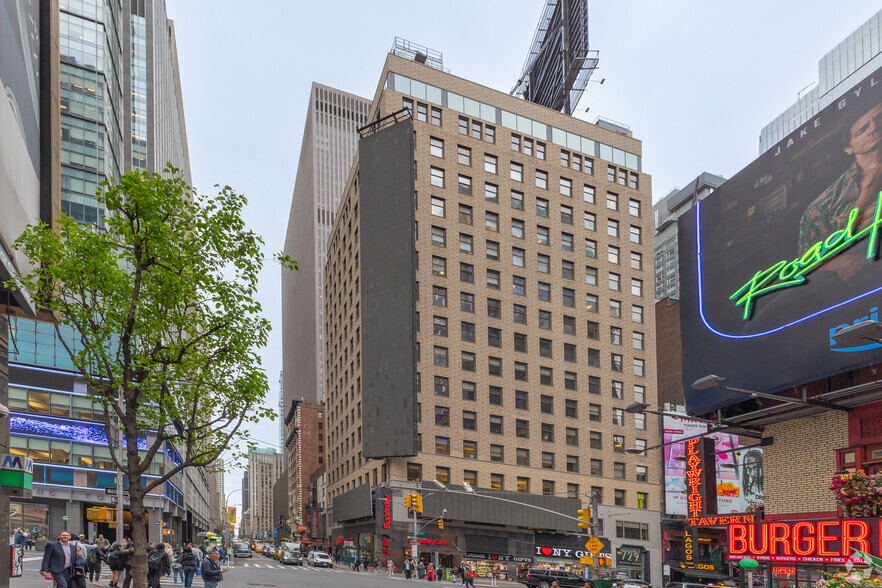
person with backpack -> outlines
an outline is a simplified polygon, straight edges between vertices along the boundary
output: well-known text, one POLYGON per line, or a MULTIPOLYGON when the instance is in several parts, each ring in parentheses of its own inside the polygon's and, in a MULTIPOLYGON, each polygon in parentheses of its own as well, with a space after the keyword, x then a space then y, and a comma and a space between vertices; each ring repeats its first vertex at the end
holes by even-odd
POLYGON ((149 552, 147 561, 148 571, 147 584, 148 588, 160 588, 160 581, 162 576, 168 574, 171 569, 171 563, 168 555, 165 549, 165 544, 159 543, 149 552))
POLYGON ((193 550, 189 545, 185 545, 182 550, 179 560, 183 574, 184 588, 191 588, 194 576, 195 576, 197 565, 197 559, 193 550))
POLYGON ((182 583, 185 578, 181 561, 180 562, 182 553, 179 549, 175 551, 171 561, 171 566, 173 574, 173 580, 176 585, 178 582, 178 577, 180 576, 182 583))
POLYGON ((86 569, 89 574, 89 583, 94 586, 100 586, 99 582, 102 569, 102 562, 105 556, 105 552, 98 543, 95 543, 96 548, 87 550, 86 565, 86 569))

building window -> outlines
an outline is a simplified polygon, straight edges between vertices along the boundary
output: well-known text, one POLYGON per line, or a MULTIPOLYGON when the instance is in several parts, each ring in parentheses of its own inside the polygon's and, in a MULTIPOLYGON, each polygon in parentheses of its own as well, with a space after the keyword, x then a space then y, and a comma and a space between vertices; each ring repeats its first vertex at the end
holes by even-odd
POLYGON ((585 271, 585 283, 588 285, 596 286, 598 282, 598 271, 596 267, 586 266, 585 271))
POLYGON ((522 410, 528 410, 528 393, 525 391, 515 391, 515 408, 522 410))
POLYGON ((639 482, 648 482, 648 470, 647 466, 636 465, 636 480, 639 482))
POLYGON ((543 282, 538 282, 538 300, 543 301, 551 301, 551 284, 543 282))
POLYGON ((430 154, 437 157, 442 158, 444 157, 444 142, 442 139, 434 137, 430 137, 430 154))
POLYGON ((547 189, 548 181, 548 173, 544 171, 540 170, 536 170, 536 174, 535 181, 537 187, 541 189, 547 189))
POLYGON ((553 397, 549 395, 540 395, 540 412, 547 414, 553 414, 553 397))
POLYGON ((473 138, 480 139, 482 138, 482 123, 473 119, 471 122, 471 135, 473 138))
POLYGON ((498 232, 499 228, 499 215, 495 213, 489 212, 485 212, 485 227, 486 229, 494 232, 498 232))
POLYGON ((541 437, 542 441, 547 442, 554 442, 554 425, 549 423, 541 423, 541 437))
POLYGON ((574 262, 570 261, 563 260, 561 263, 562 267, 562 277, 565 279, 574 280, 574 262))
POLYGON ((474 295, 470 293, 461 292, 460 296, 461 300, 461 304, 460 305, 461 311, 467 312, 474 313, 474 295))
POLYGON ((619 234, 619 224, 617 220, 608 219, 607 222, 607 235, 614 238, 618 238, 619 234))
POLYGON ((583 224, 585 229, 591 231, 596 231, 596 216, 594 213, 584 212, 584 222, 583 224))
POLYGON ((536 145, 536 157, 541 160, 545 160, 546 144, 537 140, 536 145))
POLYGON ((461 340, 469 342, 475 342, 475 324, 468 322, 461 322, 461 340))
POLYGON ((624 426, 624 413, 623 409, 617 408, 612 408, 612 421, 613 425, 624 426))
POLYGON ((591 294, 586 294, 586 311, 592 313, 598 313, 598 296, 591 294))
POLYGON ((512 264, 517 267, 525 267, 525 250, 520 248, 512 247, 512 264))
POLYGON ((447 307, 447 289, 442 287, 437 286, 433 286, 433 305, 443 307, 447 307))
POLYGON ((422 480, 422 468, 421 464, 415 463, 407 463, 407 481, 412 482, 418 482, 422 480))
POLYGON ((523 193, 512 190, 511 193, 511 207, 516 210, 524 210, 524 197, 523 193))
POLYGON ((595 476, 602 476, 603 474, 602 460, 598 459, 590 459, 590 475, 595 476))
POLYGON ((593 404, 589 404, 589 421, 594 422, 601 422, 601 405, 595 404, 591 403, 593 404))
POLYGON ((450 455, 450 439, 446 437, 435 436, 435 454, 442 455, 450 455))
POLYGON ((630 216, 636 217, 640 218, 640 204, 639 200, 629 199, 629 212, 630 216))
POLYGON ((550 330, 552 327, 552 316, 550 311, 538 310, 539 329, 550 330))
POLYGON ((459 116, 459 133, 465 135, 469 135, 469 119, 465 117, 459 116))
POLYGON ((602 450, 602 432, 592 431, 589 434, 589 447, 593 449, 602 450))
POLYGON ((473 223, 473 210, 471 206, 460 204, 458 208, 459 212, 458 219, 460 223, 465 224, 471 226, 473 223))
POLYGON ((553 368, 549 367, 540 366, 540 384, 544 385, 553 386, 553 368))
POLYGON ((494 490, 504 490, 504 475, 500 474, 491 474, 490 479, 490 488, 494 490))
POLYGON ((477 442, 473 441, 463 440, 463 457, 466 459, 477 459, 477 442))
POLYGON ((499 243, 495 241, 487 240, 486 243, 486 258, 493 260, 499 260, 499 243))
POLYGON ((561 250, 571 252, 574 250, 574 238, 572 234, 568 233, 561 233, 561 250))
POLYGON ((489 375, 498 376, 502 376, 502 362, 501 358, 495 357, 488 357, 488 371, 489 375))
POLYGON ((550 480, 542 480, 542 487, 543 495, 552 496, 555 494, 555 482, 550 480))
POLYGON ((438 426, 450 426, 450 412, 449 407, 435 406, 435 424, 438 426))
POLYGON ((600 367, 599 349, 595 349, 589 348, 587 351, 587 363, 589 367, 600 367))
POLYGON ((643 324, 643 306, 632 305, 632 321, 636 323, 643 324))
POLYGON ((477 487, 477 472, 470 470, 464 470, 463 475, 463 481, 469 483, 473 487, 477 487))
POLYGON ((564 388, 567 390, 571 390, 575 391, 577 388, 577 374, 574 372, 565 371, 564 374, 565 377, 564 382, 564 388))
POLYGON ((484 140, 489 143, 495 143, 495 127, 486 124, 485 129, 484 140))
POLYGON ((597 241, 589 239, 585 239, 584 246, 585 256, 591 258, 597 258, 597 241))
POLYGON ((641 403, 645 402, 645 387, 641 385, 634 385, 634 401, 641 403))
POLYGON ((523 239, 525 235, 524 234, 524 228, 525 226, 523 220, 513 219, 511 226, 511 230, 512 236, 516 238, 523 239))
POLYGON ((634 331, 632 334, 632 345, 635 350, 644 350, 644 335, 642 332, 638 332, 634 331))
POLYGON ((589 394, 593 394, 598 395, 600 394, 600 386, 601 388, 600 379, 598 376, 588 376, 588 388, 589 394))
POLYGON ((446 258, 436 256, 432 256, 432 271, 433 275, 440 276, 445 276, 447 271, 447 262, 446 258))
POLYGON ((614 318, 621 318, 621 302, 617 300, 610 300, 609 304, 610 312, 610 316, 614 318))
POLYGON ((638 244, 642 242, 642 233, 641 228, 637 226, 631 225, 629 233, 630 238, 630 242, 638 244))
POLYGON ((541 198, 536 198, 536 214, 541 217, 548 218, 549 214, 548 209, 548 200, 541 198))
POLYGON ((458 176, 458 192, 461 194, 470 196, 472 193, 472 180, 470 177, 460 174, 458 176))
POLYGON ((517 419, 515 422, 515 432, 517 438, 529 438, 529 423, 527 420, 517 419))
POLYGON ((513 276, 513 294, 521 296, 526 296, 526 279, 521 276, 513 276))
POLYGON ((434 346, 433 361, 434 365, 442 367, 448 367, 448 348, 439 346, 434 346))
POLYGON ((511 151, 521 152, 521 141, 522 139, 520 135, 512 133, 511 138, 511 151))
MULTIPOLYGON (((625 453, 625 446, 624 448, 625 441, 624 436, 620 435, 613 435, 613 448, 614 452, 619 453, 625 453)), ((624 472, 622 475, 624 476, 624 472)))
POLYGON ((560 192, 562 196, 568 197, 572 197, 572 180, 565 178, 560 178, 560 192))
POLYGON ((564 362, 575 363, 576 361, 576 346, 572 344, 566 343, 564 345, 564 362))
POLYGON ((468 401, 476 401, 476 385, 474 382, 464 381, 462 383, 462 396, 463 400, 468 401))
POLYGON ((440 376, 434 376, 434 392, 436 396, 449 397, 449 382, 448 378, 440 376))
POLYGON ((440 168, 432 167, 430 169, 430 181, 431 185, 438 187, 444 187, 444 170, 440 168))
POLYGON ((443 227, 432 226, 431 235, 432 233, 432 244, 439 247, 446 247, 446 231, 443 227))
POLYGON ((579 473, 579 457, 574 455, 567 455, 567 461, 566 466, 567 472, 575 473, 579 473))
POLYGON ((554 453, 550 452, 542 452, 541 457, 541 467, 544 469, 554 469, 555 465, 555 458, 554 453))
POLYGON ((528 364, 521 362, 514 362, 514 371, 515 379, 519 381, 528 381, 528 364))
POLYGON ((431 107, 431 124, 435 126, 442 126, 442 113, 441 109, 436 107, 431 107))
POLYGON ((621 279, 619 274, 613 272, 609 272, 608 282, 610 290, 616 291, 620 291, 620 283, 621 279))
POLYGON ((525 306, 521 305, 513 304, 513 321, 518 324, 527 324, 527 310, 525 306))
POLYGON ((476 413, 471 411, 463 411, 462 416, 462 425, 463 429, 468 430, 477 430, 477 420, 476 413))
POLYGON ((621 489, 614 489, 614 506, 625 506, 625 490, 621 489))
POLYGON ((488 298, 487 301, 487 309, 488 317, 493 318, 501 318, 501 302, 500 300, 488 298))
POLYGON ((646 415, 641 413, 637 413, 633 416, 635 416, 635 429, 640 430, 646 430, 646 415))
POLYGON ((510 162, 510 179, 515 181, 522 182, 523 180, 523 165, 515 162, 510 162))
POLYGON ((631 251, 630 256, 630 268, 637 270, 642 270, 642 255, 639 253, 631 251))
POLYGON ((504 462, 504 449, 502 445, 490 444, 490 462, 504 462))
POLYGON ((433 316, 433 334, 437 336, 446 337, 448 336, 448 319, 444 317, 438 316, 433 316))
POLYGON ((623 382, 614 380, 612 383, 612 397, 615 399, 623 399, 623 382))
POLYGON ((493 174, 497 174, 497 157, 489 154, 484 154, 484 171, 493 174))
POLYGON ((631 278, 631 294, 635 296, 641 297, 643 290, 643 281, 635 278, 631 278))
POLYGON ((461 369, 465 371, 469 371, 473 372, 476 371, 476 358, 474 353, 470 352, 463 351, 461 354, 461 369))
POLYGON ((488 327, 488 345, 492 347, 502 347, 502 338, 501 329, 496 328, 492 327, 488 327))
POLYGON ((608 192, 606 201, 607 205, 607 209, 617 211, 618 209, 618 195, 613 193, 608 192))
POLYGON ((571 446, 578 446, 578 429, 571 427, 565 427, 565 435, 566 445, 571 446))
POLYGON ((467 283, 473 283, 474 279, 474 266, 470 264, 460 263, 460 281, 467 283))
POLYGON ((638 358, 633 358, 633 372, 635 376, 642 377, 645 375, 645 360, 638 358))

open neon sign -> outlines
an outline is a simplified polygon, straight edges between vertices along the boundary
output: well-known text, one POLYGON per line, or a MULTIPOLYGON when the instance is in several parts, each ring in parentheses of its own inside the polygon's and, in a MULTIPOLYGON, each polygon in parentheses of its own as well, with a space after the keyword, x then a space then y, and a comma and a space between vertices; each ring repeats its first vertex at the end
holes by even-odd
POLYGON ((755 299, 778 290, 801 285, 805 282, 805 276, 827 261, 869 236, 867 251, 867 259, 874 259, 878 252, 880 227, 882 227, 882 191, 877 197, 874 221, 868 226, 855 234, 856 225, 861 212, 860 208, 852 209, 845 227, 832 233, 825 239, 814 244, 800 257, 791 261, 783 260, 764 270, 758 272, 747 282, 730 296, 730 300, 735 300, 735 306, 744 306, 743 319, 749 320, 755 299))

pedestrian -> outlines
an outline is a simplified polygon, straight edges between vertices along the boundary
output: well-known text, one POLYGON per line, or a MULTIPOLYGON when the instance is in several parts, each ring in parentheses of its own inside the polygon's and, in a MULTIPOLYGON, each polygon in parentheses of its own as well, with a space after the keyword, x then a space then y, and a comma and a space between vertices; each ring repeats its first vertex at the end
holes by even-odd
POLYGON ((403 563, 403 570, 405 577, 405 579, 409 580, 411 579, 412 571, 411 563, 406 557, 403 563))
POLYGON ((174 557, 173 557, 171 566, 173 575, 173 580, 176 585, 178 582, 178 576, 181 580, 183 582, 185 578, 181 562, 181 557, 182 553, 180 550, 176 550, 174 557))
POLYGON ((471 585, 471 588, 475 588, 474 581, 474 572, 473 567, 469 566, 465 568, 465 584, 467 588, 471 585))
POLYGON ((427 581, 431 582, 435 582, 434 571, 434 567, 432 563, 430 562, 427 567, 426 570, 426 577, 427 581))
POLYGON ((125 576, 123 580, 122 588, 130 588, 132 581, 132 574, 131 570, 133 562, 134 552, 134 544, 130 541, 126 544, 126 548, 122 552, 125 576))
POLYGON ((34 539, 31 533, 27 531, 22 531, 25 539, 25 543, 26 549, 30 550, 34 550, 34 539))
POLYGON ((395 567, 393 559, 389 559, 387 563, 388 577, 393 577, 394 573, 394 569, 395 567))
POLYGON ((45 546, 40 572, 44 578, 54 580, 58 588, 68 588, 71 584, 71 579, 76 559, 76 547, 70 544, 71 535, 66 531, 62 531, 58 536, 58 541, 49 543, 45 546))
POLYGON ((148 569, 147 584, 148 588, 160 588, 160 581, 162 576, 168 574, 171 570, 171 564, 170 559, 166 551, 164 543, 158 543, 148 554, 147 563, 148 569))
POLYGON ((205 588, 217 588, 218 584, 223 580, 223 575, 224 571, 218 562, 219 554, 216 550, 212 550, 204 560, 202 566, 202 578, 204 582, 205 588))
POLYGON ((196 555, 191 547, 187 545, 184 545, 179 561, 181 566, 184 584, 184 588, 191 588, 194 577, 196 573, 197 565, 196 555))
POLYGON ((89 583, 94 586, 100 586, 100 577, 102 569, 102 563, 104 560, 106 555, 104 551, 96 541, 95 548, 87 551, 86 566, 89 576, 89 583))
POLYGON ((490 577, 491 581, 491 587, 496 587, 497 585, 497 576, 498 570, 495 568, 491 567, 489 570, 490 577))
POLYGON ((94 542, 97 545, 104 551, 106 552, 110 546, 110 541, 103 536, 103 534, 99 534, 97 538, 94 542))
POLYGON ((24 533, 21 528, 16 528, 14 535, 14 542, 15 546, 20 548, 23 550, 25 549, 27 541, 24 533))

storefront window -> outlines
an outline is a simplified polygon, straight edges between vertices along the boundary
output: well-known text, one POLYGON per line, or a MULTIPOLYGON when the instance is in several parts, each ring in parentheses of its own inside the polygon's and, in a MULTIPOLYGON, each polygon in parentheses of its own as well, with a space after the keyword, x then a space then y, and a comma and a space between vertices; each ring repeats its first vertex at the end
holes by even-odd
POLYGON ((49 509, 47 505, 26 503, 22 503, 11 501, 9 513, 9 524, 11 529, 20 528, 29 533, 28 541, 46 541, 48 537, 48 513, 49 509))

